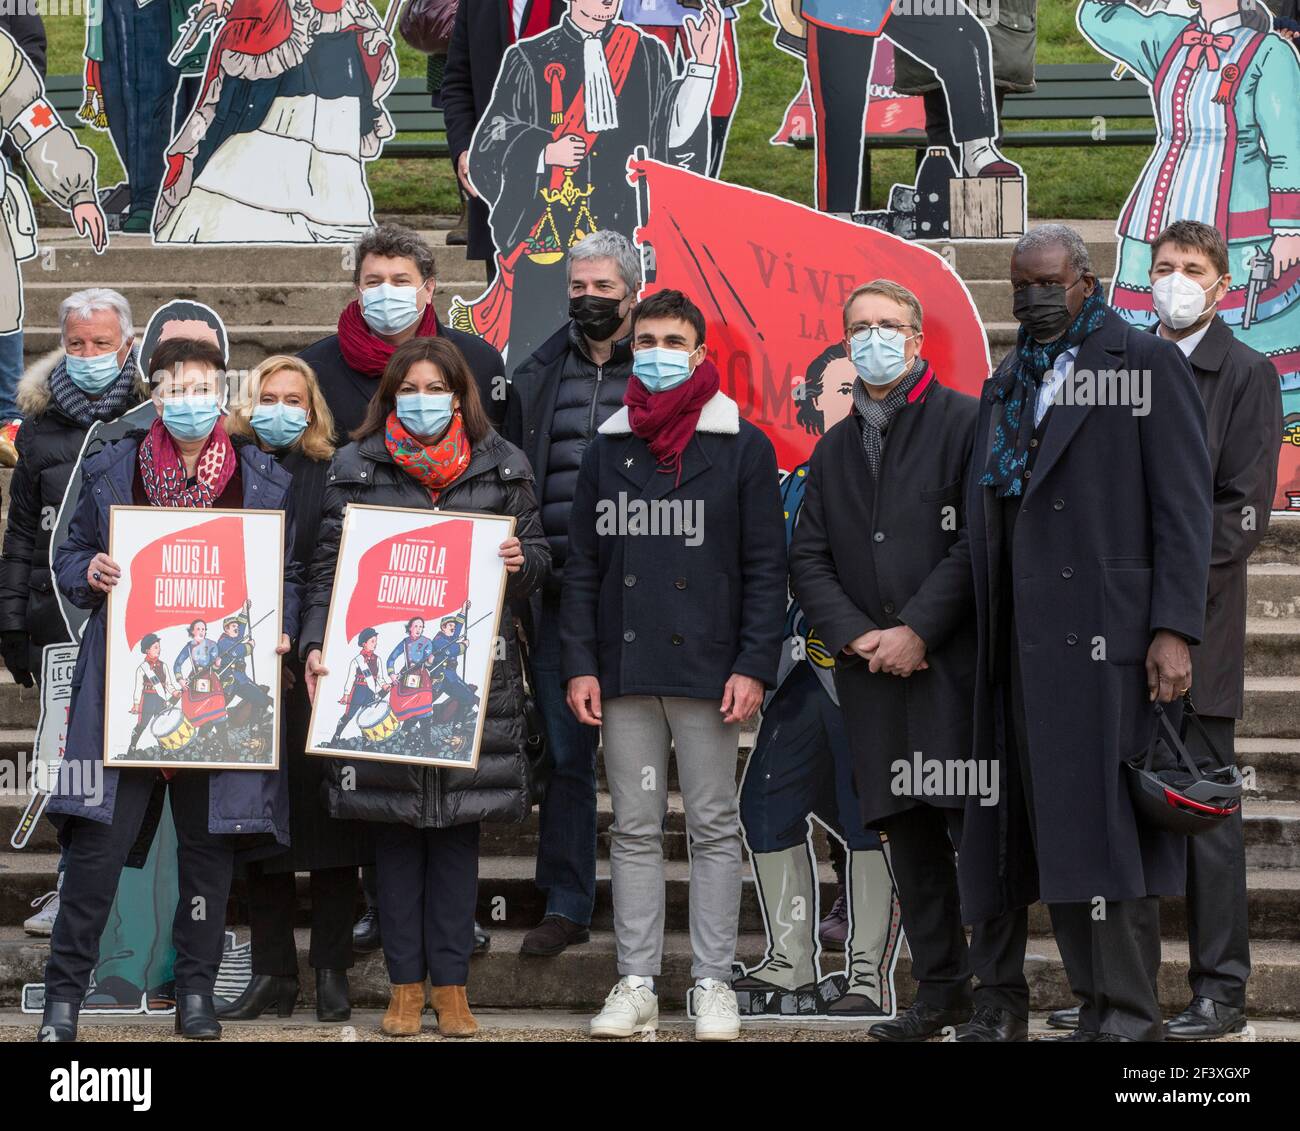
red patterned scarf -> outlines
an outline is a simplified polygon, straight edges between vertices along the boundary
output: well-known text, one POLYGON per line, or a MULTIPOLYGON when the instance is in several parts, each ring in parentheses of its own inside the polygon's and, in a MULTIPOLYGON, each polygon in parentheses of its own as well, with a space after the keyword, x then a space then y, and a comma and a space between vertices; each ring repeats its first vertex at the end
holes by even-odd
POLYGON ((456 411, 442 437, 428 446, 415 438, 399 421, 395 411, 388 414, 385 429, 385 444, 395 463, 429 490, 435 503, 441 492, 458 478, 468 466, 472 455, 470 442, 464 428, 460 412, 456 411))
MULTIPOLYGON (((364 320, 359 300, 354 300, 343 310, 338 322, 338 337, 341 351, 347 364, 364 375, 379 378, 396 347, 378 336, 364 320)), ((418 337, 437 337, 437 319, 434 305, 431 301, 425 308, 416 331, 418 337)))
POLYGON ((651 395, 635 376, 629 378, 623 400, 629 411, 629 421, 633 434, 644 440, 659 465, 658 471, 675 475, 680 483, 682 456, 695 431, 702 408, 720 389, 719 373, 711 361, 703 360, 686 381, 674 388, 651 395))
POLYGON ((202 508, 211 507, 220 496, 237 469, 237 454, 219 419, 199 456, 194 480, 190 481, 171 437, 159 417, 153 422, 138 451, 138 465, 146 496, 152 506, 202 508))

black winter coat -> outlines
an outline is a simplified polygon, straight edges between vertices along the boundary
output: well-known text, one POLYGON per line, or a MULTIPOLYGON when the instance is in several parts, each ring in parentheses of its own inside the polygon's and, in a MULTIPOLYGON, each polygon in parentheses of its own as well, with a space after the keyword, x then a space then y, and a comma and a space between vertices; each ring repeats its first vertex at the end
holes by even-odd
MULTIPOLYGON (((50 373, 43 365, 23 379, 16 396, 25 418, 15 441, 20 458, 11 478, 9 508, 0 568, 0 632, 26 632, 29 636, 29 672, 41 672, 41 651, 45 645, 66 642, 69 638, 59 607, 50 565, 51 535, 88 428, 65 413, 51 394, 50 373)), ((135 404, 147 398, 146 385, 137 379, 135 404)))
POLYGON ((634 694, 719 700, 733 672, 775 687, 787 606, 785 528, 773 445, 757 427, 740 418, 736 402, 719 392, 702 408, 695 433, 682 454, 680 480, 659 470, 646 442, 631 433, 627 409, 608 419, 586 451, 571 513, 568 558, 561 607, 562 674, 565 680, 582 675, 598 676, 603 698, 634 694))
MULTIPOLYGON (((369 760, 327 759, 329 810, 334 817, 409 824, 419 827, 444 827, 483 820, 522 821, 531 808, 524 717, 525 692, 519 643, 513 619, 506 611, 499 630, 507 654, 493 664, 478 764, 474 771, 369 760), (343 789, 340 777, 348 765, 355 772, 354 788, 343 789)), ((344 508, 350 502, 384 506, 513 515, 525 558, 523 569, 507 578, 506 600, 523 601, 542 583, 550 562, 538 512, 531 470, 521 452, 492 431, 474 447, 470 465, 433 506, 428 491, 393 462, 380 433, 340 449, 330 467, 320 538, 309 574, 301 639, 303 656, 323 639, 336 566, 344 508)))
MULTIPOLYGON (((488 104, 506 49, 515 40, 511 23, 511 4, 505 0, 459 0, 446 60, 441 89, 441 98, 451 163, 454 171, 461 154, 468 150, 473 133, 488 104)), ((495 251, 489 225, 489 211, 482 199, 470 197, 467 258, 490 261, 495 251)), ((558 23, 566 8, 566 0, 532 0, 533 3, 549 3, 551 7, 550 25, 558 23)))
POLYGON ((1217 314, 1188 360, 1206 409, 1208 444, 1213 475, 1214 517, 1205 628, 1201 644, 1192 650, 1192 700, 1200 714, 1242 718, 1244 703, 1247 560, 1267 529, 1277 481, 1276 441, 1282 430, 1282 405, 1278 372, 1267 358, 1238 340, 1217 314))
POLYGON ((999 766, 999 802, 993 807, 968 798, 958 865, 963 917, 970 923, 1034 902, 1091 902, 1183 893, 1186 840, 1141 823, 1131 803, 1122 763, 1147 747, 1155 726, 1143 664, 1155 630, 1169 630, 1196 644, 1202 637, 1211 535, 1211 479, 1203 407, 1185 359, 1174 345, 1131 327, 1110 311, 1102 324, 1080 344, 1075 374, 1121 371, 1149 375, 1147 414, 1124 405, 1053 404, 1016 519, 1012 560, 1015 611, 1036 831, 1032 836, 1022 799, 1011 796, 1006 768, 1017 755, 1003 739, 999 641, 1006 560, 1002 557, 1004 502, 980 482, 992 441, 992 401, 981 398, 966 498, 979 644, 974 722, 974 758, 999 766))
POLYGON ((552 562, 547 587, 558 594, 568 550, 569 515, 585 450, 601 425, 621 409, 632 364, 631 336, 614 344, 610 359, 599 367, 588 356, 585 342, 575 323, 568 322, 514 371, 508 392, 504 436, 522 449, 532 465, 537 485, 543 528, 550 546, 552 562))
MULTIPOLYGON (((356 371, 344 358, 336 333, 307 346, 297 355, 314 369, 335 423, 335 444, 346 444, 353 430, 361 424, 370 401, 378 386, 378 375, 372 376, 356 371)), ((500 428, 504 419, 506 390, 504 362, 499 352, 480 337, 445 326, 438 322, 437 335, 457 346, 464 356, 475 379, 483 405, 494 428, 500 428)))
POLYGON ((916 400, 902 407, 886 430, 879 483, 873 478, 864 452, 859 417, 854 413, 831 428, 813 450, 803 506, 790 548, 791 588, 814 632, 835 658, 835 684, 846 726, 863 820, 869 824, 923 802, 949 808, 963 807, 964 796, 921 796, 918 789, 899 794, 892 787, 895 761, 969 758, 976 649, 969 543, 961 511, 977 406, 975 399, 939 385, 927 374, 916 400), (925 641, 927 668, 904 678, 881 672, 872 674, 866 661, 842 654, 843 647, 867 631, 907 625, 925 641))

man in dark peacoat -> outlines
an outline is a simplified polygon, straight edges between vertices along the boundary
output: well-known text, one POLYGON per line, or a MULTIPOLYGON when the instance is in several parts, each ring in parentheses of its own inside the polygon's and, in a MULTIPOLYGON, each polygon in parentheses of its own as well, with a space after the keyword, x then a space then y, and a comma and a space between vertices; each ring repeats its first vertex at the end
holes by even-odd
MULTIPOLYGON (((1000 797, 995 809, 968 803, 959 870, 964 918, 973 923, 1010 912, 1016 919, 1014 965, 1023 963, 1029 902, 1047 901, 1070 986, 1083 1002, 1078 1040, 1159 1040, 1163 1036, 1155 986, 1160 960, 1158 896, 1183 892, 1185 840, 1142 822, 1130 802, 1123 763, 1148 746, 1154 729, 1153 698, 1172 703, 1191 682, 1188 646, 1201 640, 1210 550, 1211 484, 1204 411, 1185 361, 1174 346, 1128 326, 1104 304, 1081 237, 1063 225, 1044 225, 1019 240, 1011 261, 1015 313, 1022 326, 1018 344, 986 384, 979 408, 967 502, 978 636, 974 757, 999 767, 1000 797)), ((996 1016, 979 1017, 958 1033, 957 1040, 1007 1040, 1007 1015, 1027 1016, 1028 989, 1022 978, 996 1016)))
MULTIPOLYGON (((1234 762, 1235 720, 1243 716, 1248 558, 1267 530, 1277 476, 1277 443, 1283 426, 1279 376, 1269 359, 1236 339, 1214 309, 1231 284, 1227 246, 1217 229, 1194 221, 1178 221, 1152 243, 1152 279, 1160 336, 1174 341, 1188 359, 1207 413, 1207 431, 1214 486, 1214 515, 1205 628, 1202 643, 1192 650, 1193 674, 1191 700, 1218 754, 1230 764, 1234 762), (1191 294, 1192 307, 1180 308, 1178 290, 1191 294), (1186 279, 1203 291, 1199 302, 1186 279)), ((1250 970, 1244 835, 1240 810, 1234 817, 1187 841, 1187 906, 1192 1002, 1165 1026, 1170 1039, 1210 1038, 1245 1028, 1245 989, 1250 970)), ((1218 765, 1198 728, 1184 727, 1189 748, 1205 769, 1218 765)))
POLYGON ((944 385, 923 357, 922 310, 916 297, 895 283, 878 279, 851 294, 844 310, 846 348, 856 370, 852 413, 828 430, 812 454, 804 504, 790 550, 791 590, 835 664, 835 685, 845 722, 863 823, 888 833, 894 876, 918 988, 913 1005, 898 1018, 871 1026, 871 1036, 890 1041, 919 1041, 970 1019, 972 960, 979 966, 981 999, 1000 983, 998 974, 983 968, 983 933, 998 924, 979 926, 970 956, 959 912, 956 863, 966 796, 978 785, 952 772, 969 764, 975 652, 969 549, 962 510, 977 403, 944 385))

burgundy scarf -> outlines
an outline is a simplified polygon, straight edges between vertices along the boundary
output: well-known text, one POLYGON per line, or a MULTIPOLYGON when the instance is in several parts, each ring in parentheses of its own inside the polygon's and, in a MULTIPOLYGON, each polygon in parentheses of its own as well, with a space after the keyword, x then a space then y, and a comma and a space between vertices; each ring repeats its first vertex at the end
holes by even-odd
POLYGON ((237 470, 237 454, 219 418, 199 456, 194 480, 190 482, 175 446, 160 417, 152 424, 138 451, 138 464, 145 493, 151 506, 204 508, 213 506, 237 470))
MULTIPOLYGON (((347 364, 364 375, 379 378, 396 347, 378 336, 364 320, 359 300, 353 300, 343 311, 338 320, 338 337, 341 351, 347 364)), ((423 312, 416 331, 418 337, 437 337, 437 319, 434 305, 431 301, 423 312)))
POLYGON ((650 394, 636 376, 629 377, 624 398, 633 434, 645 442, 659 465, 659 472, 675 474, 676 482, 680 482, 682 456, 695 431, 703 406, 720 390, 720 376, 713 363, 705 359, 685 382, 667 391, 650 394))

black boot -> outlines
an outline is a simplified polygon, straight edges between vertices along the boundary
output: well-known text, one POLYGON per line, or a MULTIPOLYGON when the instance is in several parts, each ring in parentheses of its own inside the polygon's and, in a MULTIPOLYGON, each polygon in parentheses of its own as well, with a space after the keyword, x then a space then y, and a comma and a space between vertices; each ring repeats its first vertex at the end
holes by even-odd
POLYGON ((1165 1037, 1170 1040, 1204 1040, 1242 1031, 1246 1026, 1245 1010, 1196 995, 1186 1009, 1165 1024, 1165 1037))
POLYGON ((279 1018, 286 1018, 292 1016, 299 992, 299 983, 296 977, 254 974, 244 990, 236 1000, 216 999, 215 1016, 226 1020, 253 1020, 258 1018, 266 1011, 274 1007, 279 1018))
POLYGON ((322 1022, 338 1022, 347 1021, 351 1014, 349 983, 346 970, 319 969, 315 972, 316 986, 316 1012, 318 1020, 322 1022))
POLYGON ((201 1040, 215 1040, 221 1037, 222 1029, 217 1019, 212 995, 208 994, 178 993, 176 1003, 175 1032, 188 1039, 201 1040))
POLYGON ((891 1020, 876 1023, 868 1029, 868 1035, 879 1041, 902 1042, 925 1041, 949 1028, 954 1029, 969 1019, 970 1013, 968 1009, 947 1010, 918 999, 908 1009, 891 1020))
POLYGON ((79 1010, 79 1005, 73 1002, 53 1001, 46 1001, 41 1024, 37 1036, 38 1042, 75 1042, 77 1038, 77 1029, 79 1010))
POLYGON ((359 953, 370 953, 380 948, 382 944, 380 925, 377 907, 373 905, 368 905, 364 913, 357 921, 353 928, 353 949, 359 953))

